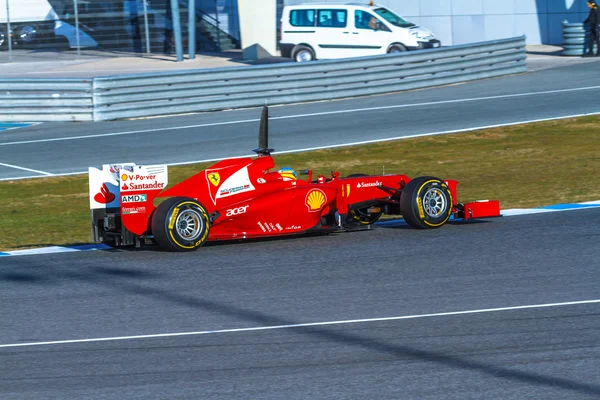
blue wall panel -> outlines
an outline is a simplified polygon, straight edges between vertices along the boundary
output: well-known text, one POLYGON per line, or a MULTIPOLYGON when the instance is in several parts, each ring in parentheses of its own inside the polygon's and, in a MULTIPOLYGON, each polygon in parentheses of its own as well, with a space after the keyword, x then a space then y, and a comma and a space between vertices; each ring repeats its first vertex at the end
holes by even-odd
POLYGON ((512 37, 516 36, 515 18, 515 14, 506 14, 502 15, 484 15, 485 36, 486 40, 494 40, 508 37, 512 37))
POLYGON ((455 0, 451 1, 445 1, 451 3, 452 11, 452 16, 467 15, 479 15, 483 14, 483 0, 455 0))
POLYGON ((515 0, 504 0, 500 1, 496 0, 483 0, 483 12, 485 15, 506 14, 511 14, 511 15, 515 14, 515 9, 516 7, 515 0))
POLYGON ((420 16, 450 16, 452 13, 452 3, 447 0, 431 0, 429 1, 415 1, 420 3, 420 16))
POLYGON ((429 28, 434 31, 440 41, 441 39, 442 45, 447 45, 453 43, 453 34, 452 17, 448 16, 443 16, 439 17, 420 17, 420 24, 421 26, 429 28))
POLYGON ((463 44, 481 41, 485 36, 484 15, 473 15, 469 16, 452 16, 453 36, 453 44, 463 44))

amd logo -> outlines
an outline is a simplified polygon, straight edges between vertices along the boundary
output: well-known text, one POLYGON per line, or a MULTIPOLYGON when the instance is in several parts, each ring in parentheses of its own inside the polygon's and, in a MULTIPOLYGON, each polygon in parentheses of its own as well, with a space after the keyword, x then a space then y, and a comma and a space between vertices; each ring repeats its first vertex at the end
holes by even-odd
POLYGON ((238 215, 245 214, 249 206, 250 205, 248 205, 240 207, 231 209, 230 209, 226 211, 226 215, 227 217, 234 216, 238 215))
POLYGON ((142 202, 146 202, 147 198, 146 194, 140 194, 136 195, 123 195, 120 202, 125 203, 142 202))

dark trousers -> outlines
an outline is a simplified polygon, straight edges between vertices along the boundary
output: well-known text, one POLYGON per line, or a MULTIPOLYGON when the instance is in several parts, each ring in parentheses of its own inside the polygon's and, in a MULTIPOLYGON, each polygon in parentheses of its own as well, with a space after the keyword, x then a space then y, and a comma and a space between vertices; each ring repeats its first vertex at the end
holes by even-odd
POLYGON ((596 54, 600 55, 600 37, 598 29, 593 29, 593 27, 590 31, 589 52, 587 53, 592 54, 594 54, 594 43, 596 43, 597 48, 597 52, 596 54))

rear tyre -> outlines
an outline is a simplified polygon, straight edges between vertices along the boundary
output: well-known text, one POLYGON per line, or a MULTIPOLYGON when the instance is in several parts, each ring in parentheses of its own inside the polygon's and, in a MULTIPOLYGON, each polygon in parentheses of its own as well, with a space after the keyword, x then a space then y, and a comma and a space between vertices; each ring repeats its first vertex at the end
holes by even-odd
POLYGON ((207 240, 210 228, 210 221, 206 209, 198 202, 192 199, 183 197, 175 197, 166 200, 157 207, 152 217, 151 227, 154 238, 158 245, 162 248, 169 251, 192 251, 197 249, 203 245, 207 240))
POLYGON ((451 216, 453 204, 453 199, 450 190, 446 184, 438 178, 428 176, 416 178, 410 181, 402 190, 400 201, 400 208, 402 216, 409 225, 415 228, 422 229, 427 229, 438 228, 445 224, 451 216))
POLYGON ((405 52, 407 51, 406 47, 400 44, 394 44, 390 46, 387 51, 388 54, 393 54, 405 52))
MULTIPOLYGON (((366 207, 360 209, 350 210, 348 215, 348 219, 354 222, 356 222, 362 225, 370 225, 375 223, 379 220, 383 213, 381 212, 371 213, 367 210, 372 207, 366 207)), ((366 174, 352 174, 346 177, 348 178, 363 177, 369 176, 366 174)))
POLYGON ((292 55, 293 59, 297 62, 307 62, 315 60, 315 56, 314 52, 310 47, 302 45, 296 45, 292 50, 292 55))

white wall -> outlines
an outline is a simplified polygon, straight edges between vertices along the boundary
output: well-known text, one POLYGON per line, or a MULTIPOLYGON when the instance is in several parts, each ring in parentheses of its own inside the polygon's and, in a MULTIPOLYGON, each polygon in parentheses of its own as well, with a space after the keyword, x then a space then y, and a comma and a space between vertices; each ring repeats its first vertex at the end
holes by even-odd
MULTIPOLYGON (((588 15, 586 0, 379 0, 375 3, 388 7, 412 22, 431 29, 440 39, 444 45, 461 44, 477 41, 492 40, 526 34, 528 44, 562 44, 562 20, 567 19, 571 22, 582 22, 588 15)), ((346 3, 348 0, 284 0, 286 5, 305 3, 346 3)), ((367 4, 367 0, 360 1, 367 4)))
POLYGON ((247 60, 254 60, 265 57, 276 55, 276 0, 238 0, 238 7, 240 27, 241 42, 244 58, 247 60))

